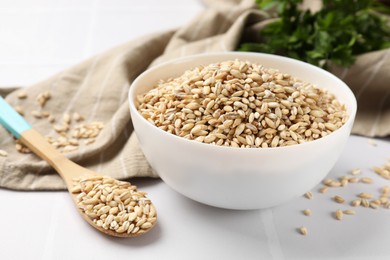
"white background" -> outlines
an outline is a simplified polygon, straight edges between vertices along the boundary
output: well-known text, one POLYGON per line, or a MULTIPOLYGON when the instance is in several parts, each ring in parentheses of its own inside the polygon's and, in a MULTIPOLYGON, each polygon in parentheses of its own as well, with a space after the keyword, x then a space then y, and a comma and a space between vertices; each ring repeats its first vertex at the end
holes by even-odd
MULTIPOLYGON (((378 196, 380 187, 390 182, 377 176, 371 171, 371 167, 383 165, 390 156, 390 142, 376 139, 376 147, 370 139, 354 136, 349 141, 340 159, 329 175, 335 177, 346 175, 353 168, 358 167, 363 170, 362 176, 373 177, 374 184, 352 184, 342 189, 333 189, 325 195, 318 193, 318 187, 313 190, 314 199, 298 198, 284 205, 272 209, 248 211, 233 211, 209 207, 190 200, 176 193, 158 179, 134 179, 133 183, 141 190, 147 191, 157 207, 159 217, 157 226, 148 234, 135 239, 118 239, 101 235, 81 219, 66 192, 22 192, 0 189, 0 259, 48 259, 235 259, 390 259, 390 210, 358 208, 356 216, 347 216, 341 221, 335 220, 332 214, 337 208, 348 209, 349 205, 338 205, 330 199, 337 194, 351 200, 361 191, 370 192, 378 196), (303 225, 309 229, 309 235, 305 237, 298 234, 296 229, 303 225), (309 217, 304 216, 301 211, 309 207, 314 214, 309 217)), ((205 8, 201 2, 196 0, 141 0, 33 0, 0 0, 0 86, 29 86, 96 53, 145 34, 178 27, 188 22, 205 8)))
POLYGON ((0 86, 15 85, 28 85, 44 79, 52 74, 91 56, 144 34, 177 28, 193 19, 204 7, 200 0, 79 0, 0 0, 0 86))

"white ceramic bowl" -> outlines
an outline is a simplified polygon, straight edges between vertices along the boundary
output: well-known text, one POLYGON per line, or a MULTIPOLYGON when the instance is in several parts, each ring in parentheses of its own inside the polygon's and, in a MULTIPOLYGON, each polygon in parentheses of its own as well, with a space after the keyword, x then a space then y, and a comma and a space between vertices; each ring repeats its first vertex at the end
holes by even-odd
POLYGON ((129 93, 130 110, 134 128, 144 154, 153 169, 158 173, 165 183, 178 192, 196 201, 213 206, 232 209, 255 209, 272 207, 288 201, 309 191, 325 177, 337 161, 343 149, 350 134, 357 108, 356 99, 348 86, 339 79, 326 71, 306 63, 292 59, 274 55, 238 52, 223 52, 190 56, 168 62, 154 67, 144 72, 132 83, 129 93), (340 102, 346 105, 349 116, 348 121, 339 129, 329 135, 314 141, 286 147, 266 148, 239 148, 225 147, 191 141, 168 133, 152 125, 140 115, 135 106, 135 97, 153 88, 158 80, 179 76, 186 70, 202 65, 223 61, 236 59, 236 58, 278 69, 282 72, 287 73, 326 89, 335 95, 340 102))

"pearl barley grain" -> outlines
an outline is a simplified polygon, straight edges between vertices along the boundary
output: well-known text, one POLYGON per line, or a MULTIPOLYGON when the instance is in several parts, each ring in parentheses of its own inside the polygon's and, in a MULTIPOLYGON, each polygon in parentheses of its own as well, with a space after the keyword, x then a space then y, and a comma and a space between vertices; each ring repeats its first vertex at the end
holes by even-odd
POLYGON ((5 151, 0 149, 0 156, 3 157, 7 157, 8 155, 9 154, 5 151))
POLYGON ((141 115, 151 123, 163 130, 187 139, 209 144, 247 148, 261 148, 287 146, 315 140, 327 135, 341 127, 348 118, 345 106, 339 103, 332 94, 311 84, 297 79, 290 75, 246 61, 234 60, 197 67, 186 71, 179 77, 162 80, 150 91, 142 95, 137 96, 136 106, 141 115))
POLYGON ((339 209, 337 210, 336 210, 335 214, 335 218, 338 220, 342 220, 343 216, 343 211, 339 209))
POLYGON ((338 195, 337 195, 333 197, 334 201, 341 204, 345 202, 345 199, 342 197, 338 195))
POLYGON ((302 227, 299 228, 300 235, 301 234, 305 236, 308 234, 307 228, 302 226, 302 227))
POLYGON ((313 200, 313 193, 312 192, 308 192, 303 195, 306 197, 306 198, 311 200, 312 198, 313 200))
POLYGON ((111 230, 118 233, 137 234, 145 233, 148 229, 152 228, 157 219, 156 216, 156 211, 153 205, 144 192, 138 191, 136 187, 127 182, 119 181, 106 176, 84 176, 74 180, 74 185, 70 192, 77 195, 77 201, 79 209, 89 216, 96 225, 106 230, 111 230))
POLYGON ((27 93, 25 91, 21 90, 17 93, 18 98, 21 99, 26 99, 27 97, 27 93))

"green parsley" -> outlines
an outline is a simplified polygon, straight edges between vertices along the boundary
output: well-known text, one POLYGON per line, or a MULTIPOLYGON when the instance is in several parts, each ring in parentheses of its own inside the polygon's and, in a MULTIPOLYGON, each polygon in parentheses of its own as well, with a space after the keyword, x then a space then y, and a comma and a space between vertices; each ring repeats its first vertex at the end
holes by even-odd
POLYGON ((345 67, 352 65, 357 55, 390 47, 390 29, 387 18, 375 11, 389 12, 389 8, 376 1, 370 0, 322 0, 322 8, 317 12, 313 13, 308 10, 302 10, 298 7, 302 4, 302 0, 256 0, 259 8, 265 10, 275 10, 279 18, 265 27, 261 32, 262 41, 255 43, 244 43, 239 47, 239 51, 247 51, 262 52, 282 55, 305 61, 318 66, 326 68, 330 64, 336 64, 345 67))

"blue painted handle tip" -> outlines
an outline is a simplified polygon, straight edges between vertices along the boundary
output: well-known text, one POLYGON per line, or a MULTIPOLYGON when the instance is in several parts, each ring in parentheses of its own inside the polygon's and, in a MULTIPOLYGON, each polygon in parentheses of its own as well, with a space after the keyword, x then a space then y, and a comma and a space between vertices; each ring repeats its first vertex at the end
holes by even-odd
POLYGON ((21 133, 27 130, 32 128, 32 126, 18 113, 1 97, 0 98, 0 124, 2 125, 18 139, 20 138, 21 133))

